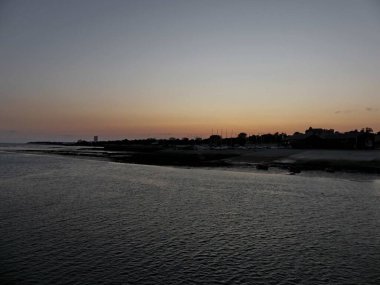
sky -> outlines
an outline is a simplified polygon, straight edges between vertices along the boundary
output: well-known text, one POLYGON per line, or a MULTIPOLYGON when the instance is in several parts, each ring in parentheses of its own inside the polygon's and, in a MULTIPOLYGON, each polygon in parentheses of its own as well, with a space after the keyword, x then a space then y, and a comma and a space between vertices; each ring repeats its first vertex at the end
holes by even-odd
POLYGON ((310 126, 335 129, 341 131, 370 127, 380 132, 380 0, 263 1, 181 0, 174 1, 154 0, 117 1, 113 0, 36 0, 32 1, 0 0, 0 142, 22 142, 37 140, 75 141, 79 139, 91 140, 95 134, 101 139, 112 139, 158 137, 207 137, 213 132, 234 135, 242 131, 249 133, 286 132, 303 131, 310 126))

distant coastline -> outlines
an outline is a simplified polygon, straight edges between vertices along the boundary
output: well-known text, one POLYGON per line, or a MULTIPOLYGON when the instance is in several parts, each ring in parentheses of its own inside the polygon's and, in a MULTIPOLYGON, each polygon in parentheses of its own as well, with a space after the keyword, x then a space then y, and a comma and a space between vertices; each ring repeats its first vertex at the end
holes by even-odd
POLYGON ((72 143, 56 142, 30 142, 29 145, 34 144, 60 147, 34 150, 34 152, 83 157, 89 157, 127 163, 175 166, 200 167, 224 167, 253 168, 264 171, 270 168, 276 168, 294 174, 304 171, 313 170, 332 172, 341 171, 349 172, 380 173, 380 133, 374 133, 371 128, 365 128, 360 131, 355 130, 350 132, 342 133, 329 129, 310 128, 303 133, 297 132, 290 136, 283 133, 256 135, 249 136, 245 133, 241 133, 236 137, 223 138, 220 134, 213 134, 208 138, 204 139, 198 138, 193 139, 185 138, 156 139, 152 138, 136 140, 98 141, 97 135, 92 142, 81 140, 72 143))
POLYGON ((263 171, 274 168, 285 173, 295 174, 304 171, 351 172, 380 174, 380 150, 334 150, 312 149, 295 149, 274 145, 266 145, 251 147, 216 147, 200 146, 190 147, 176 146, 170 147, 137 145, 122 147, 87 146, 59 145, 50 144, 47 148, 33 149, 30 143, 28 148, 20 149, 16 152, 61 155, 82 158, 91 158, 126 163, 168 166, 193 167, 220 167, 258 170, 263 171))

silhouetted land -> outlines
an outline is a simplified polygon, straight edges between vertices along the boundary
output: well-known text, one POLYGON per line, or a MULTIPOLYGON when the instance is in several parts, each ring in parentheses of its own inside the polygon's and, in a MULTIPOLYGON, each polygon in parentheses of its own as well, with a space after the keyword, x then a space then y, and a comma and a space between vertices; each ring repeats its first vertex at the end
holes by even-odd
POLYGON ((374 173, 380 173, 380 147, 379 142, 380 134, 374 134, 372 130, 367 128, 360 131, 354 131, 342 134, 331 130, 315 129, 309 128, 304 134, 296 133, 291 136, 279 133, 248 137, 245 133, 241 133, 235 138, 223 138, 217 135, 212 135, 206 139, 157 139, 106 141, 94 142, 79 141, 75 143, 65 143, 39 142, 39 144, 57 144, 61 147, 33 151, 35 152, 74 156, 79 157, 91 157, 119 162, 143 164, 200 167, 234 167, 255 168, 262 170, 273 167, 294 173, 306 170, 321 170, 330 172, 341 171, 348 171, 374 173))

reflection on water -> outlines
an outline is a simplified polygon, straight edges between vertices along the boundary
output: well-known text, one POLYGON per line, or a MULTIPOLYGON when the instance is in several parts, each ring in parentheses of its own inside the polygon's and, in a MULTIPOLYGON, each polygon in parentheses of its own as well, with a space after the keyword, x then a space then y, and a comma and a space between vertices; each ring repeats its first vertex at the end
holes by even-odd
POLYGON ((345 177, 295 176, 217 170, 187 169, 124 164, 59 157, 0 153, 0 281, 22 284, 80 283, 181 284, 197 283, 206 284, 224 283, 229 284, 380 284, 380 184, 378 179, 367 179, 361 175, 352 180, 345 177))

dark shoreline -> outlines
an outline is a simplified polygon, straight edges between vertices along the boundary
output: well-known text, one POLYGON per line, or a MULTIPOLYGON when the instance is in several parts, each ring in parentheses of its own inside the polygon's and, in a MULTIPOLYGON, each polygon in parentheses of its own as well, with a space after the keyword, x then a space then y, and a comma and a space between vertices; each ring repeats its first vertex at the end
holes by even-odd
POLYGON ((172 149, 154 149, 141 151, 137 149, 124 151, 120 150, 109 150, 97 147, 58 147, 60 146, 43 149, 25 149, 9 150, 15 152, 58 155, 75 157, 80 158, 91 158, 116 162, 138 164, 165 166, 189 167, 226 168, 240 168, 264 171, 268 169, 273 168, 289 173, 295 174, 304 171, 340 172, 357 173, 380 174, 380 150, 356 151, 301 150, 277 148, 259 149, 214 149, 194 150, 172 149))

